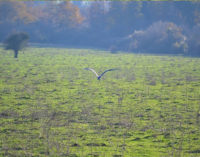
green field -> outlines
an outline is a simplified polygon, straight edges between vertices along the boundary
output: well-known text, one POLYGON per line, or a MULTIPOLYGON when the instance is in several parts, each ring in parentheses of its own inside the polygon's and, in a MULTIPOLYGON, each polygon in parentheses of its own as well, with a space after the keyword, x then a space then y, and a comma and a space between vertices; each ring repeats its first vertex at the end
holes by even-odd
POLYGON ((20 53, 18 59, 13 59, 13 52, 0 49, 0 156, 5 157, 30 157, 43 157, 47 156, 56 157, 62 157, 66 156, 75 157, 168 157, 200 157, 200 58, 193 58, 178 56, 161 56, 123 53, 111 54, 105 51, 101 51, 86 49, 28 48, 24 53, 20 53), (93 68, 100 73, 109 68, 119 68, 118 71, 107 72, 100 82, 97 80, 92 72, 83 69, 89 67, 93 68))

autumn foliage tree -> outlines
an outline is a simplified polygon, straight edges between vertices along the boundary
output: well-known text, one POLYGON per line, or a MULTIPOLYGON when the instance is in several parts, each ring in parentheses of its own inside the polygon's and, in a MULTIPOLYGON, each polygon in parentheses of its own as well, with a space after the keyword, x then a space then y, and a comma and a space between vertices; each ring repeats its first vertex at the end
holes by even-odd
POLYGON ((51 26, 53 26, 59 29, 63 29, 72 28, 76 27, 80 25, 84 19, 80 12, 78 7, 72 4, 72 3, 68 1, 64 1, 62 2, 57 4, 54 2, 48 2, 43 8, 43 12, 45 12, 44 16, 43 17, 46 22, 51 24, 51 26))
POLYGON ((6 39, 4 43, 5 45, 5 49, 8 50, 10 49, 14 51, 14 58, 18 58, 18 54, 19 50, 22 50, 27 44, 29 37, 27 33, 21 32, 20 33, 16 33, 12 34, 6 39))
POLYGON ((25 24, 31 23, 36 21, 37 19, 37 18, 34 13, 34 9, 33 8, 28 6, 25 2, 21 1, 10 0, 4 1, 0 0, 0 23, 4 22, 8 22, 12 23, 19 22, 19 21, 24 23, 25 24))

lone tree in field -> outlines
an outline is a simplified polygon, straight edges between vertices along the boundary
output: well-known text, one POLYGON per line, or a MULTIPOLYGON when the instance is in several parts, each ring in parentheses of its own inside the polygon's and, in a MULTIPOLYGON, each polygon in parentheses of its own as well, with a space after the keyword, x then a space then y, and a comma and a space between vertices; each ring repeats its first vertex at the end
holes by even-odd
POLYGON ((8 50, 10 49, 14 51, 14 58, 18 58, 18 54, 19 50, 21 50, 26 46, 27 46, 28 41, 29 37, 30 36, 26 33, 22 32, 18 33, 11 34, 7 39, 6 39, 4 43, 5 45, 5 49, 8 50))

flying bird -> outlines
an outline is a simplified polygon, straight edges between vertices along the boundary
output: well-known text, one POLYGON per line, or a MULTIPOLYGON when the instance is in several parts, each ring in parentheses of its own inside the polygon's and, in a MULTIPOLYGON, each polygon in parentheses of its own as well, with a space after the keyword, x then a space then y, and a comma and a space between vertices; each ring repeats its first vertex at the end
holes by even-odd
POLYGON ((110 69, 106 70, 100 75, 98 75, 96 71, 94 69, 90 68, 85 68, 85 70, 90 70, 91 71, 96 75, 97 79, 98 80, 102 79, 101 78, 106 72, 110 71, 119 70, 115 68, 116 69, 110 69))

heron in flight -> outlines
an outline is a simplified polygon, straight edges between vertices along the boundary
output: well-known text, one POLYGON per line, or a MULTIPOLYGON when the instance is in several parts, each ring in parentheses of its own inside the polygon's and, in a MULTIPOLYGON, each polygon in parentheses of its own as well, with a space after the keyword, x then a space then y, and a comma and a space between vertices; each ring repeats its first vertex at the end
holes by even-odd
POLYGON ((101 78, 106 72, 110 71, 119 70, 115 68, 116 69, 110 69, 106 70, 100 75, 98 75, 96 71, 94 69, 90 68, 85 68, 85 70, 90 70, 91 71, 96 75, 97 79, 98 80, 102 79, 101 78))

